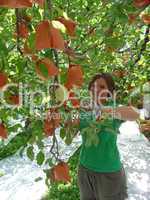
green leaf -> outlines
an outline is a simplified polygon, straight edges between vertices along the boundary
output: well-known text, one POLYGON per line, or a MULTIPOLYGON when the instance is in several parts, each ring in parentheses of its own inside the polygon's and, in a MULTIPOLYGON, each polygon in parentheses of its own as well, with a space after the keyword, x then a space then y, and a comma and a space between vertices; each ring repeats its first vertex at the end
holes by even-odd
POLYGON ((34 180, 36 182, 37 182, 43 179, 42 177, 39 177, 34 180))
POLYGON ((6 174, 4 172, 0 172, 0 177, 4 176, 6 174))
POLYGON ((67 132, 65 140, 65 142, 68 146, 69 145, 72 143, 72 138, 70 132, 67 132))
POLYGON ((20 158, 21 157, 23 157, 23 154, 25 149, 27 145, 26 145, 22 147, 21 148, 19 151, 20 158))
MULTIPOLYGON (((4 54, 6 56, 8 54, 8 50, 6 46, 6 45, 3 40, 0 39, 0 42, 1 54, 4 54)), ((2 37, 1 34, 0 37, 2 37)))
POLYGON ((45 162, 45 164, 48 164, 51 168, 53 165, 53 163, 51 158, 48 158, 45 162))
POLYGON ((40 149, 44 148, 44 144, 42 140, 41 142, 40 138, 37 142, 37 145, 39 149, 40 149))
POLYGON ((123 39, 116 37, 109 37, 105 39, 105 41, 106 45, 112 47, 116 49, 119 48, 123 47, 124 43, 125 43, 123 39))
POLYGON ((46 64, 41 63, 37 66, 39 66, 39 69, 43 76, 47 78, 48 78, 48 70, 46 66, 44 65, 46 64))
POLYGON ((27 148, 27 155, 29 159, 33 161, 34 159, 34 155, 33 146, 31 146, 27 148))
POLYGON ((41 151, 37 154, 36 158, 37 162, 38 165, 42 165, 45 159, 45 156, 43 152, 41 151))
POLYGON ((8 127, 8 131, 11 132, 18 132, 16 131, 20 128, 22 128, 21 124, 16 124, 10 127, 8 127))
POLYGON ((31 33, 28 38, 28 40, 29 48, 31 48, 34 52, 35 50, 35 33, 31 33))
POLYGON ((38 138, 41 138, 43 134, 43 122, 40 120, 34 120, 34 122, 33 120, 31 125, 32 127, 33 135, 38 136, 38 138))
POLYGON ((65 128, 61 128, 60 131, 60 136, 63 140, 64 139, 66 135, 66 131, 65 128))

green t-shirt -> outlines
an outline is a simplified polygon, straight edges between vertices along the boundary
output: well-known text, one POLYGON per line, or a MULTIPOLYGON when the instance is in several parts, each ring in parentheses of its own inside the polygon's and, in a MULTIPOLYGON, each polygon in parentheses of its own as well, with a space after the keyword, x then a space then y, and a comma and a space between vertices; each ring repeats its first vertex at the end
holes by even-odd
MULTIPOLYGON (((82 143, 79 160, 80 163, 87 168, 97 172, 113 172, 118 171, 121 169, 122 165, 120 158, 120 156, 117 145, 117 133, 119 132, 119 128, 123 120, 121 120, 113 118, 109 118, 107 119, 103 122, 99 122, 100 124, 101 129, 97 133, 99 141, 97 146, 93 144, 89 146, 85 145, 86 138, 86 134, 82 133, 82 129, 87 128, 92 120, 95 120, 95 116, 94 116, 92 111, 85 111, 81 110, 80 113, 80 129, 82 137, 82 143), (111 128, 114 132, 113 134, 107 127, 108 123, 109 124, 109 129, 111 123, 111 128)), ((112 106, 113 106, 112 102, 108 104, 112 106)))

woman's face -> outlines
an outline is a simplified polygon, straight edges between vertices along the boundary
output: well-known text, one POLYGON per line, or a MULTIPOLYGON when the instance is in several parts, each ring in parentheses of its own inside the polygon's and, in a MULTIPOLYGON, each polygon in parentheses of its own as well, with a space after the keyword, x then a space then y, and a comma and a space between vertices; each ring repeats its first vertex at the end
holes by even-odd
POLYGON ((98 79, 97 79, 91 87, 90 91, 92 95, 93 100, 98 104, 102 103, 106 101, 108 97, 108 92, 109 90, 106 82, 105 79, 101 78, 100 78, 98 79))

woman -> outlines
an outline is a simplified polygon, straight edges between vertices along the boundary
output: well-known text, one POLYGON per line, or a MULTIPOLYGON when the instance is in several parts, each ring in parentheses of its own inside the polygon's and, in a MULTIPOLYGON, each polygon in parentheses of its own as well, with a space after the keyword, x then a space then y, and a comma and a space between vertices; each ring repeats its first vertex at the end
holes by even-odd
MULTIPOLYGON (((123 200, 127 197, 126 178, 125 174, 124 169, 120 160, 120 157, 116 142, 117 141, 117 133, 120 125, 124 120, 135 120, 139 117, 139 113, 137 113, 133 107, 129 106, 124 106, 116 107, 116 103, 109 99, 115 99, 115 85, 112 76, 108 73, 102 73, 94 76, 90 82, 88 88, 92 98, 92 113, 90 110, 80 111, 80 115, 79 120, 76 120, 76 123, 79 123, 81 133, 82 137, 82 143, 79 161, 78 170, 78 184, 80 191, 80 200, 123 200), (90 125, 94 117, 96 121, 104 127, 97 133, 99 140, 98 144, 96 145, 93 144, 89 146, 85 146, 86 135, 82 134, 82 130, 90 125), (101 119, 104 113, 111 114, 108 118, 108 120, 103 121, 101 119), (110 125, 111 123, 111 128, 116 134, 112 134, 109 130, 110 130, 110 125), (104 105, 109 105, 109 107, 104 107, 104 105), (109 125, 109 129, 107 129, 108 123, 109 125)), ((88 130, 91 131, 91 129, 88 130)))

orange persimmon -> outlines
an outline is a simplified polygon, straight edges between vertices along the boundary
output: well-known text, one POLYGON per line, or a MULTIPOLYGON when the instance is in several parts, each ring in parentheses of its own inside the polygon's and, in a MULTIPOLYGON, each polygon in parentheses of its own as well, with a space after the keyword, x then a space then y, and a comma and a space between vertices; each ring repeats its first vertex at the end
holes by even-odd
POLYGON ((142 8, 149 5, 150 4, 150 0, 134 0, 133 3, 133 5, 137 8, 142 8))
POLYGON ((13 8, 23 8, 32 7, 32 1, 34 0, 0 0, 0 7, 13 8))
POLYGON ((36 48, 37 50, 41 50, 47 48, 51 48, 50 37, 50 25, 48 20, 47 20, 40 22, 37 27, 36 30, 36 48))
POLYGON ((8 80, 8 79, 7 75, 3 72, 0 72, 0 89, 6 85, 8 80))
POLYGON ((48 48, 53 48, 63 50, 65 49, 65 43, 63 38, 59 30, 53 27, 52 23, 48 20, 45 20, 38 24, 38 25, 36 29, 36 49, 39 50, 45 49, 48 48))
POLYGON ((63 17, 59 17, 58 20, 59 21, 63 24, 64 24, 65 28, 66 26, 67 32, 70 36, 75 36, 75 32, 77 23, 70 19, 66 19, 63 17))
POLYGON ((74 108, 75 106, 76 108, 80 106, 80 102, 78 98, 76 97, 74 92, 70 92, 69 94, 69 98, 74 108))
POLYGON ((73 91, 70 91, 69 94, 69 96, 67 100, 65 100, 64 104, 63 104, 66 109, 67 107, 67 103, 69 100, 72 104, 74 108, 79 108, 80 106, 80 100, 78 99, 73 91))
POLYGON ((40 78, 43 80, 47 80, 49 77, 58 75, 59 71, 59 70, 51 60, 47 58, 45 58, 38 60, 36 63, 36 70, 37 74, 39 77, 40 78), (48 73, 47 76, 44 75, 40 69, 40 66, 41 64, 44 65, 44 66, 48 73))
POLYGON ((29 34, 29 32, 28 28, 27 23, 22 21, 22 22, 19 23, 19 28, 18 33, 19 37, 23 38, 27 38, 29 34))
POLYGON ((70 64, 69 67, 67 75, 67 83, 69 86, 73 86, 74 85, 80 87, 82 86, 84 80, 83 79, 83 71, 80 65, 72 64, 70 64))
POLYGON ((54 134, 55 128, 52 123, 52 122, 47 119, 45 119, 44 122, 44 132, 46 136, 52 136, 54 134))
POLYGON ((47 113, 46 119, 48 119, 48 120, 53 122, 53 126, 56 128, 59 127, 61 119, 61 115, 60 114, 56 108, 54 109, 55 108, 50 108, 47 113))
POLYGON ((8 138, 7 137, 7 133, 8 135, 7 130, 3 123, 0 123, 0 137, 4 139, 8 138))
POLYGON ((148 25, 150 24, 150 15, 146 14, 143 14, 141 18, 142 18, 143 22, 148 25))
POLYGON ((129 15, 128 13, 128 16, 129 24, 133 24, 136 20, 137 16, 137 14, 130 13, 129 15))
POLYGON ((53 181, 62 181, 66 183, 71 181, 71 178, 69 174, 69 167, 67 163, 63 162, 59 162, 58 164, 51 169, 51 177, 53 181))
POLYGON ((19 95, 10 95, 9 98, 10 103, 14 105, 19 105, 19 95))
POLYGON ((60 113, 59 113, 57 109, 50 108, 46 114, 46 117, 44 121, 44 132, 46 135, 47 136, 51 136, 53 135, 56 128, 59 127, 61 119, 60 113))

